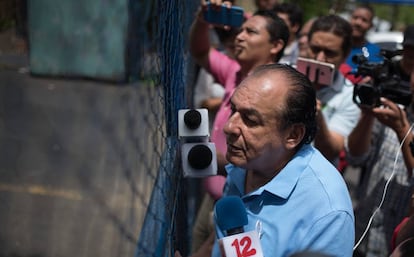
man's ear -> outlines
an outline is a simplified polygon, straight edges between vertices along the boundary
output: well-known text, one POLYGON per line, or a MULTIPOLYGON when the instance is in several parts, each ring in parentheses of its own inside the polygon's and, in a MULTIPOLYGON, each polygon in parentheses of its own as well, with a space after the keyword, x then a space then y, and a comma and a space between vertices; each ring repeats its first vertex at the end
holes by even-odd
POLYGON ((290 150, 292 150, 298 145, 299 145, 303 138, 304 138, 306 129, 305 128, 304 124, 294 124, 289 128, 287 129, 286 134, 285 143, 285 147, 290 150))
POLYGON ((279 40, 273 42, 273 47, 271 49, 271 54, 275 54, 276 55, 283 49, 284 45, 284 44, 283 40, 279 39, 279 40))

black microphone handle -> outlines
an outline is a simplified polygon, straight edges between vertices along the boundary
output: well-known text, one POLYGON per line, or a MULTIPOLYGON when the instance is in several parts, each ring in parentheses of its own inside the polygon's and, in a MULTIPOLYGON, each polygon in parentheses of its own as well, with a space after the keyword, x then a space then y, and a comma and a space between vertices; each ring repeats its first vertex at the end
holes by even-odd
POLYGON ((243 227, 237 227, 239 228, 235 228, 227 230, 227 236, 236 235, 234 234, 244 233, 244 231, 243 227))

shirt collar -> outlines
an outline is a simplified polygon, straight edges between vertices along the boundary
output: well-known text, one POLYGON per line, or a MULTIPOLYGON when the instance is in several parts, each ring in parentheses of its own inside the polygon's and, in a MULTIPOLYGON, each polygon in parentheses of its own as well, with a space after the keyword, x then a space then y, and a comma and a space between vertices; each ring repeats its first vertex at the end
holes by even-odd
POLYGON ((295 187, 303 171, 306 167, 309 162, 312 151, 312 147, 309 145, 304 145, 294 156, 287 164, 271 181, 247 195, 245 195, 244 184, 245 184, 246 170, 235 166, 231 164, 227 165, 226 168, 228 175, 228 183, 234 184, 237 188, 241 196, 261 195, 265 190, 266 191, 275 196, 285 199, 287 199, 295 187))

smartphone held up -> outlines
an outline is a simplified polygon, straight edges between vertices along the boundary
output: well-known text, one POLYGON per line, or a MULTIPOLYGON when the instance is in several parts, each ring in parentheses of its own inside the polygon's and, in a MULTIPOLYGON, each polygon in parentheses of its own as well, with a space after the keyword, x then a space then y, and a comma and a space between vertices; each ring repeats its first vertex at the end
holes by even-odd
POLYGON ((208 2, 206 8, 203 12, 204 19, 209 23, 216 25, 221 25, 233 27, 240 27, 242 24, 244 20, 244 11, 241 7, 235 6, 231 6, 230 8, 224 5, 223 5, 218 8, 214 7, 208 2))
POLYGON ((296 65, 297 70, 308 77, 311 82, 327 86, 332 85, 334 76, 334 65, 330 63, 322 62, 315 60, 306 58, 298 57, 296 65))

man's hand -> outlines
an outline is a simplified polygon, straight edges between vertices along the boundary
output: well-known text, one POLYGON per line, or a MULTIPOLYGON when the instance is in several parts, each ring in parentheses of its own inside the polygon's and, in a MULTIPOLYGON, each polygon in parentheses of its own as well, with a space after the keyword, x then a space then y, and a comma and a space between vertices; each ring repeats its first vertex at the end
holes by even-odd
POLYGON ((382 105, 378 107, 372 109, 372 114, 383 124, 391 128, 398 134, 402 133, 404 134, 408 131, 409 123, 405 111, 398 106, 398 105, 391 101, 385 98, 380 98, 382 105))
POLYGON ((214 0, 203 0, 201 1, 202 5, 202 6, 206 6, 207 4, 207 2, 209 2, 211 6, 217 6, 215 7, 219 8, 223 5, 224 5, 230 8, 232 6, 232 2, 230 1, 214 0))
MULTIPOLYGON (((220 11, 222 7, 222 6, 226 6, 227 8, 231 8, 232 4, 232 2, 230 1, 214 0, 210 0, 206 1, 207 0, 202 0, 201 3, 201 9, 198 15, 198 19, 200 19, 205 22, 203 15, 203 12, 207 10, 207 1, 209 4, 211 9, 218 11, 220 11)), ((220 24, 210 24, 211 26, 223 28, 223 29, 228 30, 232 27, 229 26, 220 24)))

